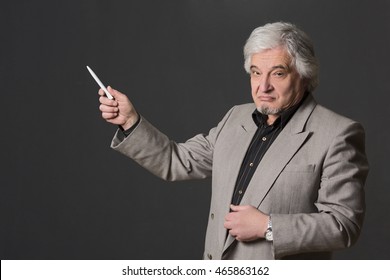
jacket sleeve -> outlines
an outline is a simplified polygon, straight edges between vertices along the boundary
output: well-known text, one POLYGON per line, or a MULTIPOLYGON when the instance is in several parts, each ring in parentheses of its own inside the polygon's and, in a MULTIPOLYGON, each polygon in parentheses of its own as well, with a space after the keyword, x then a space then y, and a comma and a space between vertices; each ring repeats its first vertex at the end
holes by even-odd
POLYGON ((217 127, 212 128, 207 135, 203 134, 199 134, 183 143, 177 143, 171 140, 146 120, 142 116, 140 122, 130 135, 125 138, 122 136, 120 131, 117 131, 110 146, 115 150, 134 160, 143 167, 155 175, 165 180, 170 181, 194 179, 200 179, 210 177, 212 173, 214 144, 217 140, 219 133, 225 124, 231 113, 233 107, 224 117, 217 127))

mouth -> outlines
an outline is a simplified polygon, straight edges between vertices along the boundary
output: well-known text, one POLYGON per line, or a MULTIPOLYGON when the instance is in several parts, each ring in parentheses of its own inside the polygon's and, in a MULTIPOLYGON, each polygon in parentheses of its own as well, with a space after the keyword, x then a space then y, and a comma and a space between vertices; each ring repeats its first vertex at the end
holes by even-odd
POLYGON ((275 100, 275 97, 274 97, 267 95, 261 95, 257 97, 260 101, 267 102, 271 102, 275 100))

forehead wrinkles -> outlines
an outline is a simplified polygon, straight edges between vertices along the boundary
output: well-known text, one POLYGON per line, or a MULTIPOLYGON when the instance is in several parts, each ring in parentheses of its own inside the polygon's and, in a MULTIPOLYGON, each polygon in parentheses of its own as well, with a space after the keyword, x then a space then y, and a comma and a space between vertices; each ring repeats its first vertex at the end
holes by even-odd
POLYGON ((283 66, 287 68, 290 68, 292 60, 288 52, 283 49, 272 49, 270 50, 269 50, 254 54, 252 57, 251 66, 254 66, 258 68, 262 67, 271 68, 275 67, 276 66, 283 66))

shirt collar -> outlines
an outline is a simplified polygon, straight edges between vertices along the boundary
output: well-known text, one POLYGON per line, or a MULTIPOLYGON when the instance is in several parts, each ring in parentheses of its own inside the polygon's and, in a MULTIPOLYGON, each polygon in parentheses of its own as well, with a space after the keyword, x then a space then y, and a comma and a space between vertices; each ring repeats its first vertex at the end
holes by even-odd
MULTIPOLYGON (((300 102, 284 111, 281 113, 280 117, 278 117, 272 125, 272 126, 276 127, 277 126, 281 126, 283 129, 285 125, 286 125, 293 115, 297 110, 309 94, 306 92, 300 102)), ((261 113, 256 109, 255 110, 252 114, 252 116, 253 120, 258 127, 260 127, 265 126, 265 127, 269 126, 267 123, 268 116, 261 113)))

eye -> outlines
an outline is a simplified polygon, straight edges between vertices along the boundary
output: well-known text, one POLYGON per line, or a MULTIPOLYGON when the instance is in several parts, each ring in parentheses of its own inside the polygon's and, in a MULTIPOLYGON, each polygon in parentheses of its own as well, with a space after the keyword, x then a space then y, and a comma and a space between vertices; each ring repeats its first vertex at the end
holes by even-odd
POLYGON ((258 77, 256 76, 260 76, 260 72, 255 70, 252 70, 251 72, 251 76, 258 77))
POLYGON ((273 75, 277 77, 284 77, 285 76, 285 72, 281 71, 277 71, 276 73, 275 71, 273 75))

